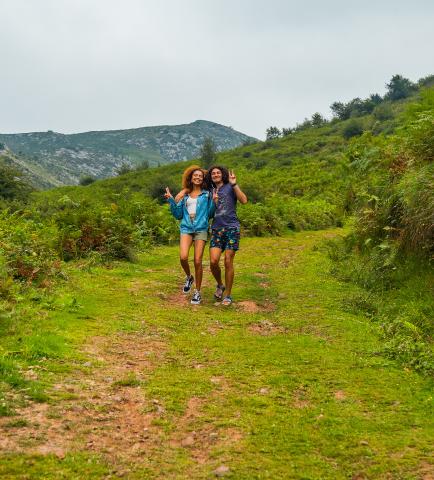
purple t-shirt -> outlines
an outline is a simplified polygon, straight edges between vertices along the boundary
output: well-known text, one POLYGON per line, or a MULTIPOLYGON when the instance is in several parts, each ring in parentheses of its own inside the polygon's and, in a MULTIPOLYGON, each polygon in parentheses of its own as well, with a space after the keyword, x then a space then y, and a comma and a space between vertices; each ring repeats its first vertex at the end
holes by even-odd
POLYGON ((236 214, 236 206, 237 198, 232 186, 230 183, 222 185, 218 191, 218 201, 212 228, 240 228, 240 224, 236 214))

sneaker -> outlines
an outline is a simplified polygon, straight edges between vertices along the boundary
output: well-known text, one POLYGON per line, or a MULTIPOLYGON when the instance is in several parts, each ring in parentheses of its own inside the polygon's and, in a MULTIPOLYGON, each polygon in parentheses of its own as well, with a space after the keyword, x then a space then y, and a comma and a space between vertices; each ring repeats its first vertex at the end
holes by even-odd
POLYGON ((183 287, 183 293, 187 294, 188 293, 190 292, 192 285, 194 281, 194 277, 191 275, 189 276, 187 276, 183 287))
POLYGON ((223 285, 217 285, 216 288, 216 290, 214 294, 214 298, 218 300, 222 300, 223 294, 225 290, 225 286, 223 285))
POLYGON ((191 304, 195 305, 199 305, 201 302, 201 295, 199 291, 197 290, 195 290, 191 300, 191 304))
POLYGON ((227 306, 231 305, 233 301, 231 296, 225 296, 222 302, 222 305, 227 306))

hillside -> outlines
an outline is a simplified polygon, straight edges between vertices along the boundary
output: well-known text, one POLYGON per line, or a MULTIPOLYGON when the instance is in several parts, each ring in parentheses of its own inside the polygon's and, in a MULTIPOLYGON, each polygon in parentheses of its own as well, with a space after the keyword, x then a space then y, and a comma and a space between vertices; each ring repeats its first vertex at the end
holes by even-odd
MULTIPOLYGON (((219 153, 216 161, 233 169, 250 202, 237 208, 242 227, 241 248, 236 257, 233 305, 225 308, 213 299, 215 284, 208 267, 208 248, 204 260, 203 303, 196 307, 180 292, 183 276, 179 263, 179 227, 161 198, 165 185, 178 190, 183 169, 197 159, 153 168, 142 168, 84 186, 67 186, 31 193, 15 168, 0 164, 0 478, 13 479, 197 478, 392 479, 433 479, 432 424, 426 421, 432 411, 434 359, 434 270, 434 87, 393 101, 386 100, 366 114, 367 99, 338 104, 342 117, 327 122, 318 117, 266 140, 219 153)), ((3 148, 4 159, 20 161, 9 149, 3 148)))
MULTIPOLYGON (((309 228, 324 228, 342 223, 344 217, 351 208, 352 197, 351 176, 348 159, 345 154, 352 140, 344 137, 346 129, 355 119, 341 120, 336 119, 322 125, 299 129, 281 138, 248 144, 217 154, 216 163, 235 169, 239 183, 249 199, 249 204, 240 211, 242 224, 248 233, 258 234, 277 233, 284 231, 288 227, 297 230, 309 228), (266 216, 268 223, 262 222, 266 216)), ((98 181, 86 187, 64 187, 35 195, 38 201, 54 203, 65 194, 75 201, 82 201, 88 204, 99 202, 115 202, 150 197, 164 204, 163 194, 166 184, 174 193, 180 188, 181 176, 187 165, 199 162, 195 159, 149 169, 138 169, 122 175, 98 181)), ((404 100, 394 102, 389 107, 389 115, 384 119, 378 119, 374 114, 364 115, 356 119, 363 131, 389 135, 401 124, 400 116, 410 102, 415 100, 413 96, 404 100)))
POLYGON ((16 159, 16 165, 29 173, 33 183, 40 187, 77 184, 81 176, 90 175, 97 178, 113 177, 122 165, 135 166, 145 163, 152 166, 184 160, 197 156, 204 140, 207 136, 213 139, 219 151, 227 150, 254 139, 225 126, 203 120, 199 120, 189 124, 170 126, 157 126, 123 130, 89 132, 74 134, 62 134, 50 131, 46 132, 7 134, 0 134, 0 142, 15 154, 11 159, 16 159))

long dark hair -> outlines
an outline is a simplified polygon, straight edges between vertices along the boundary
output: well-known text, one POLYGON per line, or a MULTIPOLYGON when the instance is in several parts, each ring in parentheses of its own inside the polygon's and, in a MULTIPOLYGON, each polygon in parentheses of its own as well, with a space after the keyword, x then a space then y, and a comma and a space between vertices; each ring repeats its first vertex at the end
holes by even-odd
POLYGON ((209 168, 205 178, 205 182, 204 183, 210 188, 214 188, 217 186, 213 183, 211 175, 213 170, 216 169, 220 170, 222 174, 222 180, 224 184, 230 183, 229 182, 229 172, 227 168, 220 166, 216 165, 214 165, 209 168))

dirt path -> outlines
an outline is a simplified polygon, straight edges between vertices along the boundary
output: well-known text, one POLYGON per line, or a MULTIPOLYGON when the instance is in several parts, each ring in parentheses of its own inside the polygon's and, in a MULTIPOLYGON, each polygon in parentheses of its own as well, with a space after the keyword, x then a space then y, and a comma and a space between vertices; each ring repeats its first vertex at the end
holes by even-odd
MULTIPOLYGON (((166 346, 163 341, 132 334, 119 334, 112 338, 95 337, 83 348, 88 357, 83 367, 53 386, 51 393, 52 402, 40 404, 32 403, 17 412, 20 418, 27 425, 17 430, 3 429, 0 444, 2 450, 20 452, 31 454, 53 454, 62 459, 68 451, 84 449, 104 454, 109 458, 119 460, 125 459, 134 460, 148 444, 158 442, 158 430, 151 427, 152 420, 158 416, 161 408, 155 400, 146 398, 140 386, 141 381, 164 356, 166 346)), ((7 425, 10 419, 4 417, 0 422, 0 427, 7 425)))
MULTIPOLYGON (((237 259, 236 303, 229 310, 215 304, 212 298, 212 281, 206 279, 204 305, 193 309, 172 280, 179 275, 173 260, 176 249, 161 249, 138 266, 122 263, 112 270, 100 269, 78 277, 82 282, 83 308, 77 316, 93 319, 92 332, 105 322, 117 322, 113 332, 90 337, 81 347, 83 357, 65 374, 54 374, 55 381, 48 387, 49 401, 45 403, 30 402, 16 411, 16 417, 0 417, 0 449, 12 465, 1 472, 11 479, 64 478, 156 478, 173 479, 226 477, 243 478, 433 479, 433 469, 429 456, 430 433, 421 420, 427 417, 427 387, 422 378, 400 370, 380 356, 371 354, 379 345, 367 321, 340 310, 343 287, 328 277, 325 259, 315 246, 321 239, 321 232, 287 239, 249 240, 237 259), (21 461, 28 462, 23 474, 21 461)), ((38 378, 37 367, 26 370, 29 377, 38 378)))

